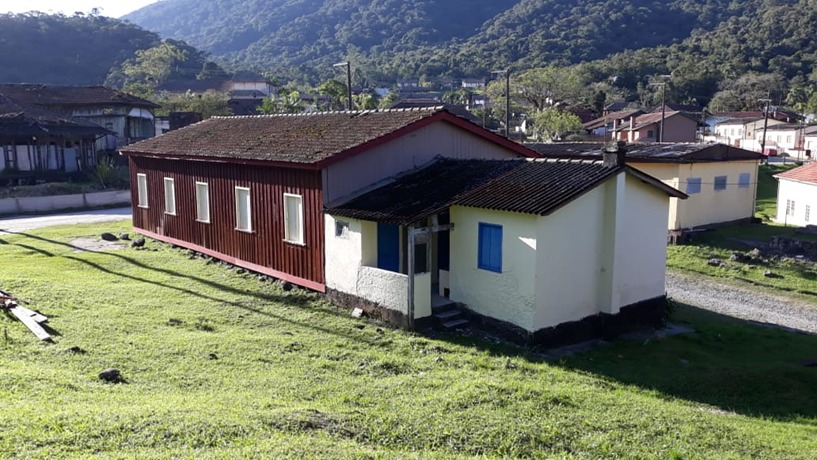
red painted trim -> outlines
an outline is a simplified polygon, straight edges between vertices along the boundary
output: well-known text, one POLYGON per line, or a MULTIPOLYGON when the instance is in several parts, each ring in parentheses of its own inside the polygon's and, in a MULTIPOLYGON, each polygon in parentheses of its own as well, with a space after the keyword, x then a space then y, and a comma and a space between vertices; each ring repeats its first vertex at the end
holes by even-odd
POLYGON ((231 264, 293 283, 322 293, 326 293, 326 288, 324 284, 302 278, 235 258, 189 242, 151 232, 140 228, 134 227, 135 231, 145 236, 199 252, 219 259, 231 264))

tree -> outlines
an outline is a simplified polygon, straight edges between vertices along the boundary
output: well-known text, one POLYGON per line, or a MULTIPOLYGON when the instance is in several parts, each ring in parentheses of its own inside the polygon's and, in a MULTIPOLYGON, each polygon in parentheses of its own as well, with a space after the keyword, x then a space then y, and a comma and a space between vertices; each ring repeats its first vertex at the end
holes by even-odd
POLYGON ((171 112, 195 112, 201 114, 204 119, 216 116, 227 116, 233 114, 228 103, 229 97, 226 93, 209 90, 207 92, 199 94, 188 91, 184 94, 161 93, 153 100, 163 107, 155 113, 160 116, 165 116, 171 112))
POLYGON ((125 78, 125 85, 137 83, 144 83, 149 84, 154 87, 158 86, 167 81, 173 72, 175 64, 187 61, 189 53, 179 48, 168 41, 164 41, 159 45, 150 49, 137 51, 134 59, 125 62, 122 67, 121 71, 125 78))
POLYGON ((330 79, 318 86, 317 90, 319 94, 329 97, 328 110, 343 110, 345 107, 345 101, 347 100, 348 94, 347 86, 334 79, 330 79))
POLYGON ((710 108, 715 112, 733 111, 756 110, 763 105, 762 100, 768 98, 770 94, 774 97, 781 98, 785 93, 786 83, 780 75, 774 74, 764 74, 750 73, 733 80, 724 80, 721 85, 721 89, 715 94, 710 102, 710 108))
POLYGON ((535 112, 532 118, 534 124, 533 128, 534 136, 541 140, 558 140, 568 133, 582 129, 582 123, 580 118, 572 113, 564 111, 558 108, 549 108, 535 112))
POLYGON ((378 108, 378 102, 376 94, 367 92, 364 92, 359 94, 353 95, 353 102, 356 110, 373 110, 378 108))
POLYGON ((284 91, 279 92, 277 95, 273 94, 263 100, 261 106, 256 109, 263 114, 286 113, 296 113, 303 112, 304 109, 299 91, 293 90, 288 92, 284 91))

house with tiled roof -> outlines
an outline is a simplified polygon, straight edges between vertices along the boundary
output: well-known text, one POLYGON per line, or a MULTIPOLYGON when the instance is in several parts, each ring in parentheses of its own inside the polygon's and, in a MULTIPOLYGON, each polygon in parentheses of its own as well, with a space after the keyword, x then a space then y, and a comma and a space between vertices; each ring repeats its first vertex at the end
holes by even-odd
POLYGON ((141 140, 155 136, 154 110, 160 106, 150 101, 102 86, 59 86, 36 84, 0 84, 0 95, 18 103, 47 110, 56 113, 95 124, 105 129, 108 135, 99 137, 96 142, 95 150, 113 152, 119 147, 141 140))
POLYGON ((764 145, 765 154, 783 155, 798 160, 806 160, 811 158, 811 154, 814 143, 807 143, 807 136, 813 136, 817 135, 817 126, 811 126, 801 123, 783 123, 771 124, 764 129, 762 126, 755 131, 754 136, 755 145, 764 145))
POLYGON ((817 161, 807 164, 773 176, 778 180, 777 210, 776 221, 783 224, 796 226, 817 225, 817 161))
POLYGON ((644 114, 644 111, 637 109, 631 109, 612 112, 607 112, 601 117, 583 123, 583 128, 590 134, 609 140, 616 127, 622 125, 631 119, 644 114))
POLYGON ((486 160, 441 159, 417 171, 413 171, 353 199, 342 201, 326 209, 326 291, 339 302, 354 305, 393 322, 412 324, 437 320, 452 328, 471 320, 526 343, 553 344, 580 341, 641 326, 658 324, 665 305, 666 222, 670 197, 683 199, 686 195, 623 162, 623 153, 608 153, 602 161, 535 159, 486 160))
MULTIPOLYGON (((686 200, 671 199, 667 225, 668 231, 747 221, 754 216, 759 162, 764 158, 759 153, 724 144, 683 143, 669 144, 643 143, 627 145, 626 161, 630 165, 661 180, 667 185, 682 190, 690 196, 686 200)), ((548 144, 526 144, 543 156, 549 158, 582 159, 602 159, 604 145, 597 143, 552 143, 548 144)))
POLYGON ((139 233, 216 257, 234 264, 321 292, 326 292, 324 248, 325 240, 324 207, 353 197, 398 175, 426 165, 437 157, 464 159, 502 159, 539 156, 534 151, 497 135, 440 107, 398 110, 347 112, 326 112, 235 117, 215 117, 124 148, 120 151, 129 160, 132 187, 134 227, 139 233))
POLYGON ((0 185, 4 185, 46 179, 62 179, 87 172, 96 164, 96 139, 112 133, 100 126, 82 119, 13 100, 0 93, 0 185))
POLYGON ((622 123, 615 125, 613 130, 617 140, 630 143, 659 142, 696 142, 698 137, 698 129, 699 123, 697 118, 680 111, 666 112, 649 113, 631 117, 622 123))

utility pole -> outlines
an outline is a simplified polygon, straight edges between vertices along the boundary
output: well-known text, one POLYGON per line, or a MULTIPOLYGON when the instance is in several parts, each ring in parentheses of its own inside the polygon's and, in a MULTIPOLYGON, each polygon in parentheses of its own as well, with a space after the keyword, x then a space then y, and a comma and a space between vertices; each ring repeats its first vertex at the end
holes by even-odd
MULTIPOLYGON (((653 82, 649 83, 649 86, 661 86, 661 116, 658 136, 657 138, 657 142, 664 142, 664 127, 666 111, 665 98, 665 92, 667 81, 665 80, 658 82, 653 82)), ((668 79, 672 78, 672 75, 660 75, 652 78, 659 78, 668 79)))
POLYGON ((347 109, 351 111, 353 110, 352 99, 351 72, 350 61, 346 61, 334 64, 333 63, 333 67, 339 67, 344 66, 346 67, 347 81, 347 109))
POLYGON ((765 101, 764 116, 764 123, 762 139, 761 144, 761 153, 765 155, 766 138, 767 132, 768 122, 768 118, 769 106, 771 101, 770 94, 770 90, 766 99, 760 99, 760 101, 765 101))
POLYGON ((499 74, 504 73, 505 77, 505 95, 506 99, 505 110, 505 130, 506 138, 510 139, 510 76, 511 72, 509 67, 504 70, 500 71, 492 71, 491 74, 499 74))

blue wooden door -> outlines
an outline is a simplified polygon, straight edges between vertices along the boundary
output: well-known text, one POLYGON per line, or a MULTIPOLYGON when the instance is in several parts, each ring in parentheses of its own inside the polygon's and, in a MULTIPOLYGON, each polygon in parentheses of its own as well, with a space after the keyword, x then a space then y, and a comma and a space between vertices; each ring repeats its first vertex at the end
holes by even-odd
POLYGON ((395 272, 399 272, 399 227, 396 225, 378 223, 378 268, 395 272))

